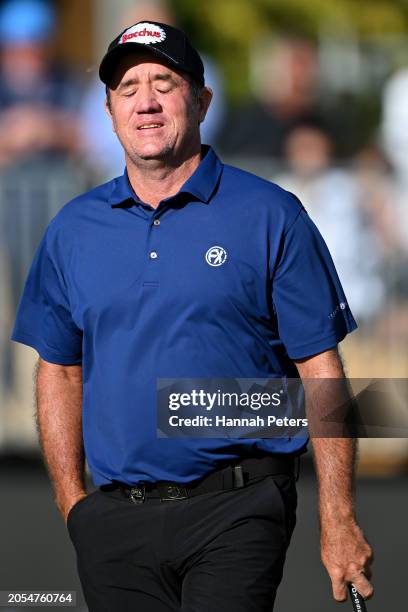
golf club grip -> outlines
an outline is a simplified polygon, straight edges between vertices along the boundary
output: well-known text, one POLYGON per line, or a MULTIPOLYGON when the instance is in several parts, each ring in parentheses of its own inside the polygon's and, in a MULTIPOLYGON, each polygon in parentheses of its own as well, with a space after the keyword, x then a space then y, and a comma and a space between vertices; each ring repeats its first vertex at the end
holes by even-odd
POLYGON ((353 584, 349 583, 351 584, 348 584, 348 588, 353 606, 353 608, 354 612, 367 612, 367 610, 364 599, 363 598, 359 593, 353 584))

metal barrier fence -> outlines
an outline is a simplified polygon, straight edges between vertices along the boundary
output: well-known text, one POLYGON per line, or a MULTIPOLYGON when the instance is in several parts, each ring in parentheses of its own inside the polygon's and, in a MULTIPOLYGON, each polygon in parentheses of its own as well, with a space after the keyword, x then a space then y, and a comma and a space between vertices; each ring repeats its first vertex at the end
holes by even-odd
POLYGON ((32 388, 30 370, 34 362, 32 352, 18 347, 9 340, 14 316, 25 280, 35 251, 49 222, 65 203, 88 188, 90 183, 89 173, 77 162, 48 157, 35 159, 17 166, 8 167, 0 170, 0 433, 0 447, 31 447, 36 443, 32 415, 32 388))

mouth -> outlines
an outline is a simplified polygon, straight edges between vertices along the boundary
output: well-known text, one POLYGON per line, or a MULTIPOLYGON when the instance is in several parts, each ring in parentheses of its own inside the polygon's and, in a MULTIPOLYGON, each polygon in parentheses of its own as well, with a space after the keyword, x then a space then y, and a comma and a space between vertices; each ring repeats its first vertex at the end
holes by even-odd
POLYGON ((153 123, 146 123, 141 125, 136 129, 141 130, 154 130, 163 127, 163 124, 159 123, 155 123, 151 122, 153 123))

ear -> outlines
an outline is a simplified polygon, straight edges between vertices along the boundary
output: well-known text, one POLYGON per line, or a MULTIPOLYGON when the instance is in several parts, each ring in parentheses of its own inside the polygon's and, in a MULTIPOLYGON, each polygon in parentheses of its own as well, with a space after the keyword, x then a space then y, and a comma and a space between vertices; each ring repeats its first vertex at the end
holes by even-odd
POLYGON ((112 131, 116 133, 114 122, 110 106, 107 98, 105 98, 104 105, 104 107, 105 111, 112 123, 112 131))
POLYGON ((110 118, 112 117, 110 106, 107 98, 105 98, 104 105, 105 111, 110 118))
POLYGON ((201 89, 199 100, 199 122, 202 123, 205 118, 213 96, 213 91, 208 87, 206 86, 201 89))

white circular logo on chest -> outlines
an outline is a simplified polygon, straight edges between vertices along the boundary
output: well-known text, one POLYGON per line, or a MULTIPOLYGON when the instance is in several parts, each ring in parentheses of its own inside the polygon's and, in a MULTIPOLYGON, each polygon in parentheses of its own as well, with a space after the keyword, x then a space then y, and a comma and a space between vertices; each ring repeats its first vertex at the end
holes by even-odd
POLYGON ((217 267, 221 265, 226 261, 227 257, 227 253, 224 248, 218 246, 214 246, 209 248, 205 256, 206 261, 209 265, 213 267, 217 267))
POLYGON ((145 44, 150 44, 164 41, 166 37, 166 33, 160 26, 146 22, 143 22, 129 28, 124 32, 118 44, 121 44, 128 42, 135 42, 145 44))

